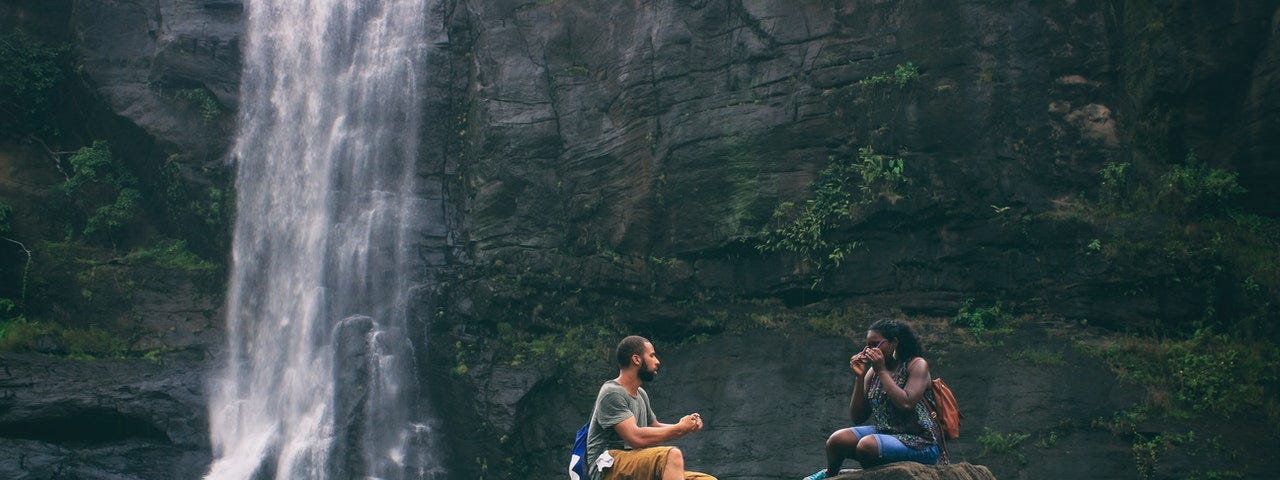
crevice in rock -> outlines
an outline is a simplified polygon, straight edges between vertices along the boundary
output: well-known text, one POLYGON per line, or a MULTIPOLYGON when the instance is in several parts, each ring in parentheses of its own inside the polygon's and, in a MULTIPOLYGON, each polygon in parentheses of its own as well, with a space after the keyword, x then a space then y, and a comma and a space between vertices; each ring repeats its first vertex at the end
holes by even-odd
POLYGON ((64 416, 28 419, 19 421, 0 423, 0 438, 35 440, 55 444, 77 446, 87 446, 111 444, 136 439, 143 439, 168 444, 169 440, 163 432, 146 420, 110 410, 88 409, 73 412, 64 416))
POLYGON ((825 299, 828 295, 822 292, 811 289, 791 289, 779 291, 776 295, 783 303, 787 307, 799 307, 819 302, 825 299))

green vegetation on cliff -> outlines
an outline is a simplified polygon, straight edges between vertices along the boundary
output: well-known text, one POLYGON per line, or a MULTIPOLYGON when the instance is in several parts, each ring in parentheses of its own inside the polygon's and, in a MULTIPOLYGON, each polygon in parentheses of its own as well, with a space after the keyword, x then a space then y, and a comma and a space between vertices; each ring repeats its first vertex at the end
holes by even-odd
POLYGON ((206 124, 214 121, 222 112, 222 108, 220 104, 211 92, 205 88, 191 88, 187 89, 180 89, 173 93, 176 98, 186 102, 199 111, 200 116, 206 124))
POLYGON ((1176 448, 1203 450, 1203 444, 1188 439, 1192 432, 1137 433, 1164 422, 1182 423, 1188 420, 1232 421, 1248 416, 1272 427, 1264 434, 1280 438, 1280 402, 1275 393, 1280 387, 1280 349, 1275 345, 1280 331, 1274 320, 1280 315, 1280 221, 1246 212, 1239 200, 1244 192, 1234 172, 1208 165, 1192 151, 1181 161, 1163 165, 1150 160, 1159 154, 1147 150, 1147 155, 1136 155, 1133 162, 1112 162, 1100 169, 1100 187, 1096 199, 1059 212, 1094 227, 1097 237, 1090 240, 1084 254, 1099 256, 1113 282, 1132 297, 1155 296, 1181 308, 1185 315, 1153 318, 1127 326, 1134 334, 1123 342, 1089 349, 1101 356, 1120 377, 1146 387, 1147 401, 1100 423, 1133 443, 1134 459, 1142 478, 1155 478, 1158 465, 1176 448))
POLYGON ((67 77, 66 70, 70 50, 68 46, 47 46, 20 31, 0 35, 0 135, 22 140, 34 140, 46 142, 45 138, 58 135, 57 121, 54 117, 65 97, 59 90, 67 77))
POLYGON ((107 142, 99 140, 94 142, 91 146, 80 149, 70 157, 71 175, 65 182, 52 190, 63 229, 69 238, 82 238, 91 242, 114 245, 120 243, 125 235, 136 231, 142 219, 141 195, 135 178, 124 169, 113 157, 107 142))
POLYGON ((1092 244, 1116 278, 1131 281, 1131 295, 1162 291, 1177 292, 1182 302, 1187 302, 1189 314, 1184 318, 1162 318, 1159 327, 1189 334, 1205 327, 1244 338, 1279 338, 1280 328, 1273 320, 1280 312, 1280 258, 1280 221, 1245 212, 1235 201, 1243 191, 1234 173, 1206 165, 1192 152, 1183 162, 1166 167, 1112 163, 1101 169, 1100 197, 1071 213, 1097 228, 1100 235, 1092 244))
POLYGON ((871 76, 858 82, 859 85, 870 87, 892 84, 901 88, 905 86, 909 83, 918 79, 919 73, 918 69, 911 61, 904 64, 899 64, 892 73, 883 73, 871 76))
MULTIPOLYGON (((190 167, 175 155, 162 163, 151 158, 139 131, 105 125, 81 103, 100 102, 81 79, 72 48, 48 45, 19 31, 0 35, 0 153, 16 188, 0 190, 0 349, 19 349, 79 357, 140 355, 155 348, 155 339, 142 339, 158 325, 144 325, 148 320, 135 309, 181 290, 187 295, 220 296, 221 265, 208 259, 225 249, 232 201, 220 186, 209 182, 218 172, 191 175, 190 167), (86 135, 100 138, 86 142, 86 135)), ((207 90, 179 93, 205 117, 221 113, 207 90)))
POLYGON ((12 207, 4 203, 0 203, 0 234, 8 233, 11 229, 9 217, 12 215, 12 207))
POLYGON ((848 238, 847 229, 861 219, 868 207, 878 200, 896 201, 900 196, 898 188, 909 181, 904 174, 903 159, 880 154, 869 147, 861 147, 856 158, 831 157, 830 162, 819 174, 811 187, 813 197, 798 205, 792 202, 782 202, 774 211, 774 224, 762 234, 758 249, 763 252, 789 252, 797 255, 801 261, 812 267, 814 283, 818 285, 829 270, 840 266, 846 256, 862 244, 848 238))

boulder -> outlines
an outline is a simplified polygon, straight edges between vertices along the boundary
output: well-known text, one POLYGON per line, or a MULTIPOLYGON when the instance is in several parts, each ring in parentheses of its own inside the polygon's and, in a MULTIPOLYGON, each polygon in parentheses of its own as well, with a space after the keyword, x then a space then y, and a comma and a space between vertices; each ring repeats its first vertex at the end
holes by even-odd
POLYGON ((913 462, 900 462, 871 468, 864 470, 844 470, 838 475, 830 478, 834 480, 992 480, 996 478, 987 467, 968 463, 959 463, 942 466, 928 466, 913 462))

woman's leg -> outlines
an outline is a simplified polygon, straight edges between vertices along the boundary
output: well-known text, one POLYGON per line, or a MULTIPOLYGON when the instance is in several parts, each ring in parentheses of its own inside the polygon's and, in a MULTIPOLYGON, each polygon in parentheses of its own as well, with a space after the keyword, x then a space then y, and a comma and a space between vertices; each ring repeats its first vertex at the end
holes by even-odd
POLYGON ((828 460, 827 471, 829 475, 834 476, 838 474, 845 459, 855 458, 856 449, 860 439, 875 432, 874 426, 860 426, 838 430, 829 437, 826 445, 826 455, 828 460))
POLYGON ((887 435, 868 435, 860 438, 856 445, 853 458, 859 462, 864 468, 875 466, 884 463, 881 459, 878 437, 884 437, 887 435))
POLYGON ((834 476, 838 474, 843 462, 847 458, 853 458, 854 451, 859 437, 852 429, 842 429, 832 433, 826 443, 827 471, 829 476, 834 476))
POLYGON ((862 437, 857 443, 855 459, 865 467, 901 461, 912 461, 928 465, 932 465, 937 462, 940 451, 938 447, 934 445, 919 449, 909 448, 896 438, 890 435, 876 434, 862 437))

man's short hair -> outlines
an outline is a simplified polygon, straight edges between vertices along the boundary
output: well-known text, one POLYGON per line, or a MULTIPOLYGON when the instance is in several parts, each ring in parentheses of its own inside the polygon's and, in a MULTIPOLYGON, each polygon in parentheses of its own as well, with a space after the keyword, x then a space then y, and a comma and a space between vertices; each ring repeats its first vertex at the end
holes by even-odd
POLYGON ((643 357, 645 350, 645 344, 650 342, 642 336, 632 335, 625 338, 618 344, 616 352, 616 359, 620 368, 624 368, 630 365, 632 355, 640 355, 643 357))

